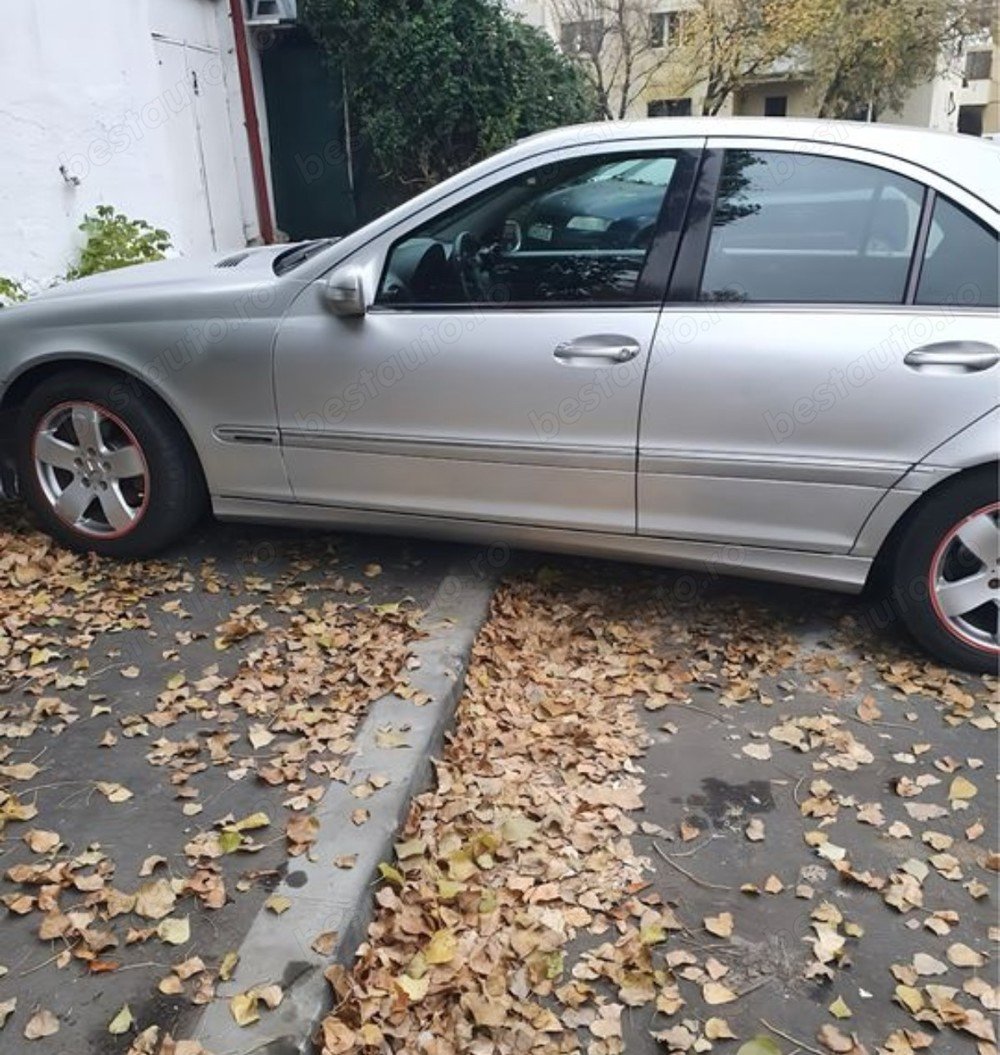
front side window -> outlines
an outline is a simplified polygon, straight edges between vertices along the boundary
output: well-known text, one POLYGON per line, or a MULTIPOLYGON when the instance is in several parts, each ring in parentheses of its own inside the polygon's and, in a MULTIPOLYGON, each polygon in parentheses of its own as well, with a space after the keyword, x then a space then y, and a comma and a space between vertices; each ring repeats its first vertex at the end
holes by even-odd
POLYGON ((723 301, 805 303, 902 303, 922 205, 923 189, 919 184, 883 169, 860 163, 808 154, 734 149, 726 152, 713 218, 708 252, 701 285, 701 300, 723 301))
POLYGON ((997 307, 1000 303, 998 272, 1000 268, 1000 245, 997 234, 969 213, 946 198, 938 196, 935 203, 916 295, 916 303, 924 305, 997 307))
POLYGON ((408 234, 391 248, 376 301, 383 306, 580 304, 633 302, 664 201, 675 175, 679 154, 668 152, 579 157, 538 168, 473 196, 408 234))

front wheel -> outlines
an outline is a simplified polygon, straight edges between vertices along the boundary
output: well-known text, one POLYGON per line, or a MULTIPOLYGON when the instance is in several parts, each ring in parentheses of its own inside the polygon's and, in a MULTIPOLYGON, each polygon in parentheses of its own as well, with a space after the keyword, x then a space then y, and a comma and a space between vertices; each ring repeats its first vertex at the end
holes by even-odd
POLYGON ((177 539, 204 513, 206 502, 202 473, 189 441, 165 407, 146 392, 122 385, 113 375, 77 369, 46 379, 32 392, 21 409, 17 433, 18 467, 22 491, 44 529, 71 548, 123 559, 149 556, 177 539))
POLYGON ((1000 662, 1000 506, 996 468, 986 468, 960 476, 934 494, 909 522, 901 538, 895 561, 894 594, 901 617, 914 637, 935 656, 951 665, 981 673, 997 673, 1000 662))

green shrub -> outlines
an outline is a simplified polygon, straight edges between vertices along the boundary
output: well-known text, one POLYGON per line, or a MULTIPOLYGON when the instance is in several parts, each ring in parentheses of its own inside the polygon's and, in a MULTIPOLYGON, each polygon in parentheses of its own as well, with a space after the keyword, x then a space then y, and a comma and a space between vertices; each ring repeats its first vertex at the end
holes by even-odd
POLYGON ((23 286, 15 280, 0 276, 0 308, 24 301, 27 297, 27 293, 23 286))
POLYGON ((166 251, 171 247, 170 236, 166 231, 153 227, 144 220, 133 220, 108 205, 98 205, 93 214, 86 214, 80 229, 87 237, 78 263, 67 272, 66 279, 74 279, 138 264, 162 260, 166 251))
POLYGON ((431 185, 523 137, 548 128, 595 118, 597 101, 581 67, 563 55, 545 33, 515 18, 499 0, 304 0, 299 6, 303 23, 331 60, 338 80, 343 72, 355 124, 383 179, 413 192, 431 185))

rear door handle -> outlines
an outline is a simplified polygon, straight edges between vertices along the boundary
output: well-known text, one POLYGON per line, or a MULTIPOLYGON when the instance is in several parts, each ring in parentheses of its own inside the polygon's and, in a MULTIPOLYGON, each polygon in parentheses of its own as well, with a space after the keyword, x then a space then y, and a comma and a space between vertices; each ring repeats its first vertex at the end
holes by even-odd
POLYGON ((630 337, 611 334, 596 334, 560 343, 552 353, 557 360, 570 363, 575 360, 602 361, 609 363, 621 363, 629 361, 637 357, 641 350, 640 344, 630 337))
POLYGON ((1000 362, 1000 349, 986 342, 970 341, 949 341, 929 344, 910 351, 904 358, 904 363, 915 369, 927 367, 955 367, 967 372, 974 372, 987 369, 1000 362))

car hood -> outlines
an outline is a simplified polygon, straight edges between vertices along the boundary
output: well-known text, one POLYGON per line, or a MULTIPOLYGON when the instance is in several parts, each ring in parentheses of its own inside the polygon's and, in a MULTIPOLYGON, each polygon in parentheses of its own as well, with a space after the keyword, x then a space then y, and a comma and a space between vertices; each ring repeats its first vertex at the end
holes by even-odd
POLYGON ((187 286, 195 283, 218 288, 228 285, 242 285, 255 279, 274 278, 273 262, 278 256, 295 247, 286 244, 233 251, 223 255, 218 254, 208 257, 180 257, 147 264, 131 266, 71 281, 48 289, 30 298, 27 304, 78 297, 103 296, 120 292, 124 294, 165 291, 171 287, 187 286))

